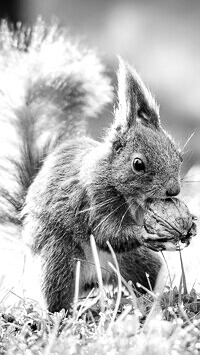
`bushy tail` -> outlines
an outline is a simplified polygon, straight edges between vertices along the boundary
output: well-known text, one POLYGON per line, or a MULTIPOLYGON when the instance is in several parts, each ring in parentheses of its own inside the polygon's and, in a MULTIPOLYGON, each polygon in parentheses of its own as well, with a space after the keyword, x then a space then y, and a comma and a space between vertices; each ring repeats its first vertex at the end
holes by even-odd
POLYGON ((19 216, 28 187, 40 167, 45 156, 57 143, 68 137, 84 131, 86 118, 97 115, 105 105, 112 100, 112 92, 108 78, 104 75, 104 68, 93 51, 84 49, 79 43, 70 40, 66 30, 58 28, 57 23, 47 27, 40 19, 32 29, 25 29, 20 25, 16 32, 11 30, 5 21, 0 26, 0 223, 20 224, 19 216))

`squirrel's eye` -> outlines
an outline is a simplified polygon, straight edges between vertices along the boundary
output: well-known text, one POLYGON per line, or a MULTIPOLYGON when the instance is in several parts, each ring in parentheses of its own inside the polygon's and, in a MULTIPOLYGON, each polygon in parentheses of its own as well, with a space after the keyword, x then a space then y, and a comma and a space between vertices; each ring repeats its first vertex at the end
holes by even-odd
POLYGON ((145 170, 145 165, 142 159, 137 157, 133 159, 132 165, 133 171, 137 173, 144 172, 145 170))

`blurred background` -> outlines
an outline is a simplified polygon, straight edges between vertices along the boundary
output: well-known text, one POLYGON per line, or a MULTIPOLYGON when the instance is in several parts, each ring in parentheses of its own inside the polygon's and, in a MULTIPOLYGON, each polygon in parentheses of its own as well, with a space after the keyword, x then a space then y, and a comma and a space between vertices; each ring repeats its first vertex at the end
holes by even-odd
MULTIPOLYGON (((48 22, 56 16, 62 24, 68 27, 71 35, 83 38, 87 46, 95 47, 103 57, 108 66, 114 85, 116 84, 116 75, 117 65, 116 54, 120 55, 134 66, 155 95, 159 103, 162 121, 167 130, 173 134, 180 147, 184 147, 189 137, 191 137, 185 149, 185 158, 182 175, 187 174, 184 181, 182 195, 193 213, 200 217, 200 0, 192 0, 85 0, 0 0, 0 18, 6 18, 16 24, 19 20, 28 25, 34 23, 39 14, 48 22)), ((186 268, 192 285, 197 277, 200 290, 199 266, 200 262, 200 240, 196 236, 192 247, 186 248, 184 252, 186 268)), ((101 119, 91 120, 89 129, 92 136, 101 139, 104 129, 110 124, 112 117, 112 107, 101 119)), ((13 271, 17 267, 12 256, 13 246, 11 241, 11 255, 7 259, 7 264, 2 260, 1 271, 5 267, 8 276, 8 268, 11 275, 10 280, 11 288, 13 284, 13 271), (8 264, 13 265, 9 270, 8 264)), ((170 261, 170 270, 174 269, 177 273, 177 253, 171 253, 169 257, 175 261, 170 261)), ((18 265, 23 270, 21 254, 19 252, 18 265)), ((17 249, 15 244, 15 256, 17 249)), ((28 279, 34 284, 33 280, 28 279)))

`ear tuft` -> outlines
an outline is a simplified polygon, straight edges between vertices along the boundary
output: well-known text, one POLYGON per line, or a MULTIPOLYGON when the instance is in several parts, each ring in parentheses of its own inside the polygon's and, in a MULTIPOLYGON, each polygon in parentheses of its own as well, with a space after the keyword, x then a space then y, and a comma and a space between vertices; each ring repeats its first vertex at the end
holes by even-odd
POLYGON ((153 126, 157 128, 159 125, 159 110, 155 100, 149 90, 145 85, 140 77, 136 71, 120 57, 118 57, 119 61, 118 80, 118 103, 117 107, 115 111, 115 120, 113 126, 113 128, 122 134, 128 131, 131 127, 135 125, 138 120, 147 125, 151 124, 153 126))
POLYGON ((134 89, 133 84, 134 84, 133 80, 128 64, 127 64, 123 61, 121 57, 118 57, 119 61, 118 80, 118 107, 116 111, 117 114, 120 114, 122 122, 124 122, 126 126, 130 123, 134 123, 136 119, 136 105, 137 107, 136 96, 133 90, 134 89))

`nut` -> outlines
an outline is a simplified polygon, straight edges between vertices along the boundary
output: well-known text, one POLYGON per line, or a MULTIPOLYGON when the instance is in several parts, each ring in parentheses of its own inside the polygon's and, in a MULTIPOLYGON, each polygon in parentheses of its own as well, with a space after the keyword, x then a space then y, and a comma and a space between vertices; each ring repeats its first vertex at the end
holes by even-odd
POLYGON ((148 203, 147 208, 144 215, 144 223, 142 237, 142 241, 147 247, 152 249, 156 251, 165 250, 178 250, 182 249, 190 244, 191 238, 196 235, 196 226, 195 222, 196 217, 190 213, 189 209, 183 201, 179 199, 175 198, 171 198, 161 200, 157 199, 152 201, 148 203))

